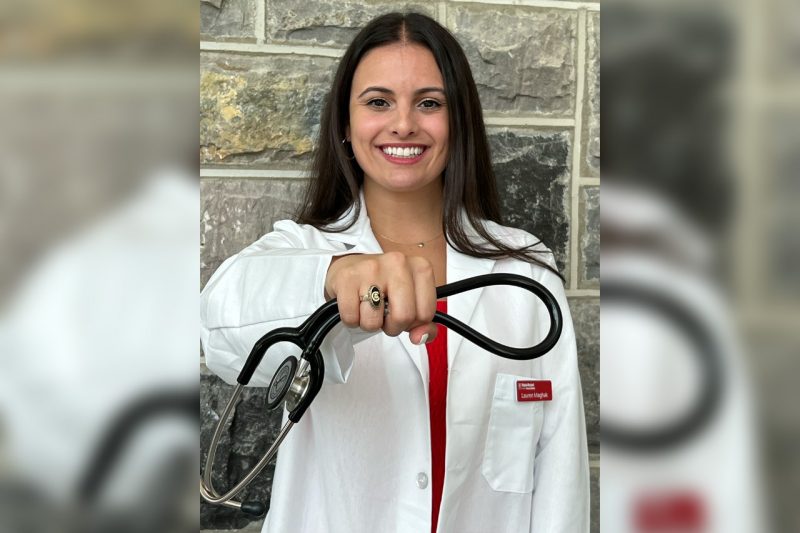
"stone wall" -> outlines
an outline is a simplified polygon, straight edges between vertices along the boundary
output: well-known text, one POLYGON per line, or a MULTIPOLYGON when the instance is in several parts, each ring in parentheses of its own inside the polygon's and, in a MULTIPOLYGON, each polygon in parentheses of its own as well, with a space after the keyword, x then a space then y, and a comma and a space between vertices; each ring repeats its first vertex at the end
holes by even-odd
MULTIPOLYGON (((321 106, 339 57, 359 28, 376 15, 392 11, 414 10, 433 16, 456 36, 468 55, 481 96, 506 222, 539 236, 554 251, 567 283, 567 292, 577 335, 592 467, 593 531, 598 531, 599 406, 599 2, 545 0, 398 2, 375 0, 343 1, 317 0, 201 0, 201 258, 203 284, 223 260, 269 231, 274 221, 290 215, 305 184, 305 173, 317 132, 321 106)), ((222 445, 216 483, 226 486, 252 465, 279 424, 279 415, 265 417, 263 390, 248 390, 222 445)), ((231 390, 205 369, 201 359, 202 460, 217 416, 231 390)), ((241 514, 203 504, 201 514, 202 529, 244 528, 249 520, 241 514)), ((249 498, 268 500, 272 473, 269 467, 248 493, 249 498)))

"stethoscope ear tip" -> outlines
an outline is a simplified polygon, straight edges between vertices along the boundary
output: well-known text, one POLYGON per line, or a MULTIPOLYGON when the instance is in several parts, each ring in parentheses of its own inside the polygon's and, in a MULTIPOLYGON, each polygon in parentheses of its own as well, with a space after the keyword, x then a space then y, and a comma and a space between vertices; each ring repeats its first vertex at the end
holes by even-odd
POLYGON ((267 507, 264 503, 255 501, 248 501, 243 503, 242 501, 240 510, 245 513, 252 516, 259 518, 263 517, 266 513, 267 507))

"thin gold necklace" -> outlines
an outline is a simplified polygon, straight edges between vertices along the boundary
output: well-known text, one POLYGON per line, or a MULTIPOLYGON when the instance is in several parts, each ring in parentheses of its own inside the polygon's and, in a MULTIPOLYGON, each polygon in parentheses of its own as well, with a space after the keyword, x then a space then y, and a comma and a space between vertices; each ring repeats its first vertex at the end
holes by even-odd
POLYGON ((416 246, 419 248, 423 248, 427 244, 437 239, 443 235, 443 232, 441 232, 433 238, 423 241, 414 242, 410 243, 406 243, 397 241, 379 232, 375 231, 377 235, 395 244, 406 246, 416 246))

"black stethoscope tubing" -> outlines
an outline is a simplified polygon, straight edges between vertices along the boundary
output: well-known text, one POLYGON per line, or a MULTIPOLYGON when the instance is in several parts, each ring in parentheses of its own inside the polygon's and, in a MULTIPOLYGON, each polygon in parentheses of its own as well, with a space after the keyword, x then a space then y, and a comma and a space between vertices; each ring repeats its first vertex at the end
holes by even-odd
MULTIPOLYGON (((201 496, 211 503, 226 505, 257 516, 265 512, 266 506, 258 502, 238 502, 233 500, 266 465, 272 458, 293 425, 299 421, 321 389, 324 375, 324 362, 320 349, 323 339, 340 321, 337 301, 333 299, 324 304, 299 326, 278 328, 262 336, 254 345, 237 379, 238 385, 220 417, 210 443, 204 476, 200 483, 201 496), (294 344, 302 350, 300 364, 292 355, 283 361, 273 377, 268 390, 268 408, 274 408, 282 404, 291 390, 294 395, 293 406, 287 400, 288 418, 277 438, 256 465, 227 493, 221 495, 212 487, 212 472, 216 447, 221 437, 223 426, 231 416, 243 388, 248 384, 269 348, 282 341, 294 344)), ((490 286, 507 285, 522 288, 536 295, 543 303, 549 316, 550 324, 548 332, 538 344, 527 348, 517 348, 504 345, 492 340, 445 313, 436 311, 433 321, 452 330, 490 353, 512 360, 532 360, 547 354, 557 343, 563 329, 563 316, 557 300, 541 283, 524 276, 505 273, 493 273, 462 280, 436 288, 437 300, 471 290, 490 286)))
POLYGON ((622 282, 602 282, 601 305, 612 302, 637 305, 655 312, 679 328, 692 342, 702 375, 700 395, 687 412, 674 422, 651 428, 638 428, 601 420, 600 425, 601 444, 636 453, 659 453, 685 443, 707 426, 720 406, 723 394, 723 370, 718 345, 706 324, 685 304, 663 291, 622 282))
MULTIPOLYGON (((533 279, 514 274, 497 273, 478 276, 436 287, 437 300, 479 288, 501 285, 509 285, 525 289, 533 293, 545 304, 550 320, 550 329, 544 339, 534 346, 526 348, 517 348, 504 345, 492 340, 449 315, 437 310, 433 322, 441 324, 493 354, 512 360, 530 360, 540 357, 552 349, 560 336, 563 325, 561 310, 554 296, 542 285, 533 279)), ((289 421, 298 422, 320 389, 324 372, 324 362, 319 350, 324 337, 340 322, 337 300, 333 299, 322 306, 297 328, 279 328, 261 337, 254 346, 237 379, 238 384, 247 385, 270 347, 279 342, 290 342, 303 349, 301 357, 311 363, 311 388, 297 406, 289 415, 289 421)))

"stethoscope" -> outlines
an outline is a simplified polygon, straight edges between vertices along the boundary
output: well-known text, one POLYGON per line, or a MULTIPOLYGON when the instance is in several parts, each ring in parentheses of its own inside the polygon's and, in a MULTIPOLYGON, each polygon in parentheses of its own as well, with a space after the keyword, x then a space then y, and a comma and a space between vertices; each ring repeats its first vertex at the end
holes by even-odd
POLYGON ((701 393, 691 407, 677 419, 661 426, 644 429, 600 420, 600 440, 603 445, 621 449, 630 453, 662 453, 683 444, 699 433, 711 422, 721 403, 723 394, 723 378, 722 359, 717 342, 703 320, 686 304, 667 292, 625 282, 603 281, 601 304, 618 303, 641 307, 655 312, 668 323, 672 324, 685 334, 694 347, 701 373, 701 393))
MULTIPOLYGON (((292 427, 299 421, 317 395, 323 383, 324 363, 319 349, 324 338, 340 320, 336 299, 324 304, 297 328, 287 327, 275 329, 260 338, 253 347, 237 379, 237 385, 217 424, 210 443, 204 474, 200 483, 200 493, 207 502, 237 509, 254 516, 262 516, 267 510, 263 503, 254 501, 234 502, 233 498, 248 486, 273 458, 292 427), (244 388, 248 384, 268 349, 280 342, 290 342, 303 350, 300 359, 290 356, 281 363, 272 378, 267 393, 267 408, 274 409, 284 403, 289 412, 287 421, 272 444, 252 469, 232 488, 223 494, 217 493, 212 483, 212 474, 216 450, 223 432, 244 388)), ((522 288, 535 294, 544 304, 549 314, 550 328, 543 340, 530 348, 516 348, 497 343, 447 314, 437 311, 432 322, 443 325, 491 353, 511 360, 533 360, 550 351, 559 339, 562 329, 562 314, 556 299, 543 285, 529 278, 513 274, 487 274, 451 283, 437 288, 437 299, 488 286, 507 285, 522 288)))

